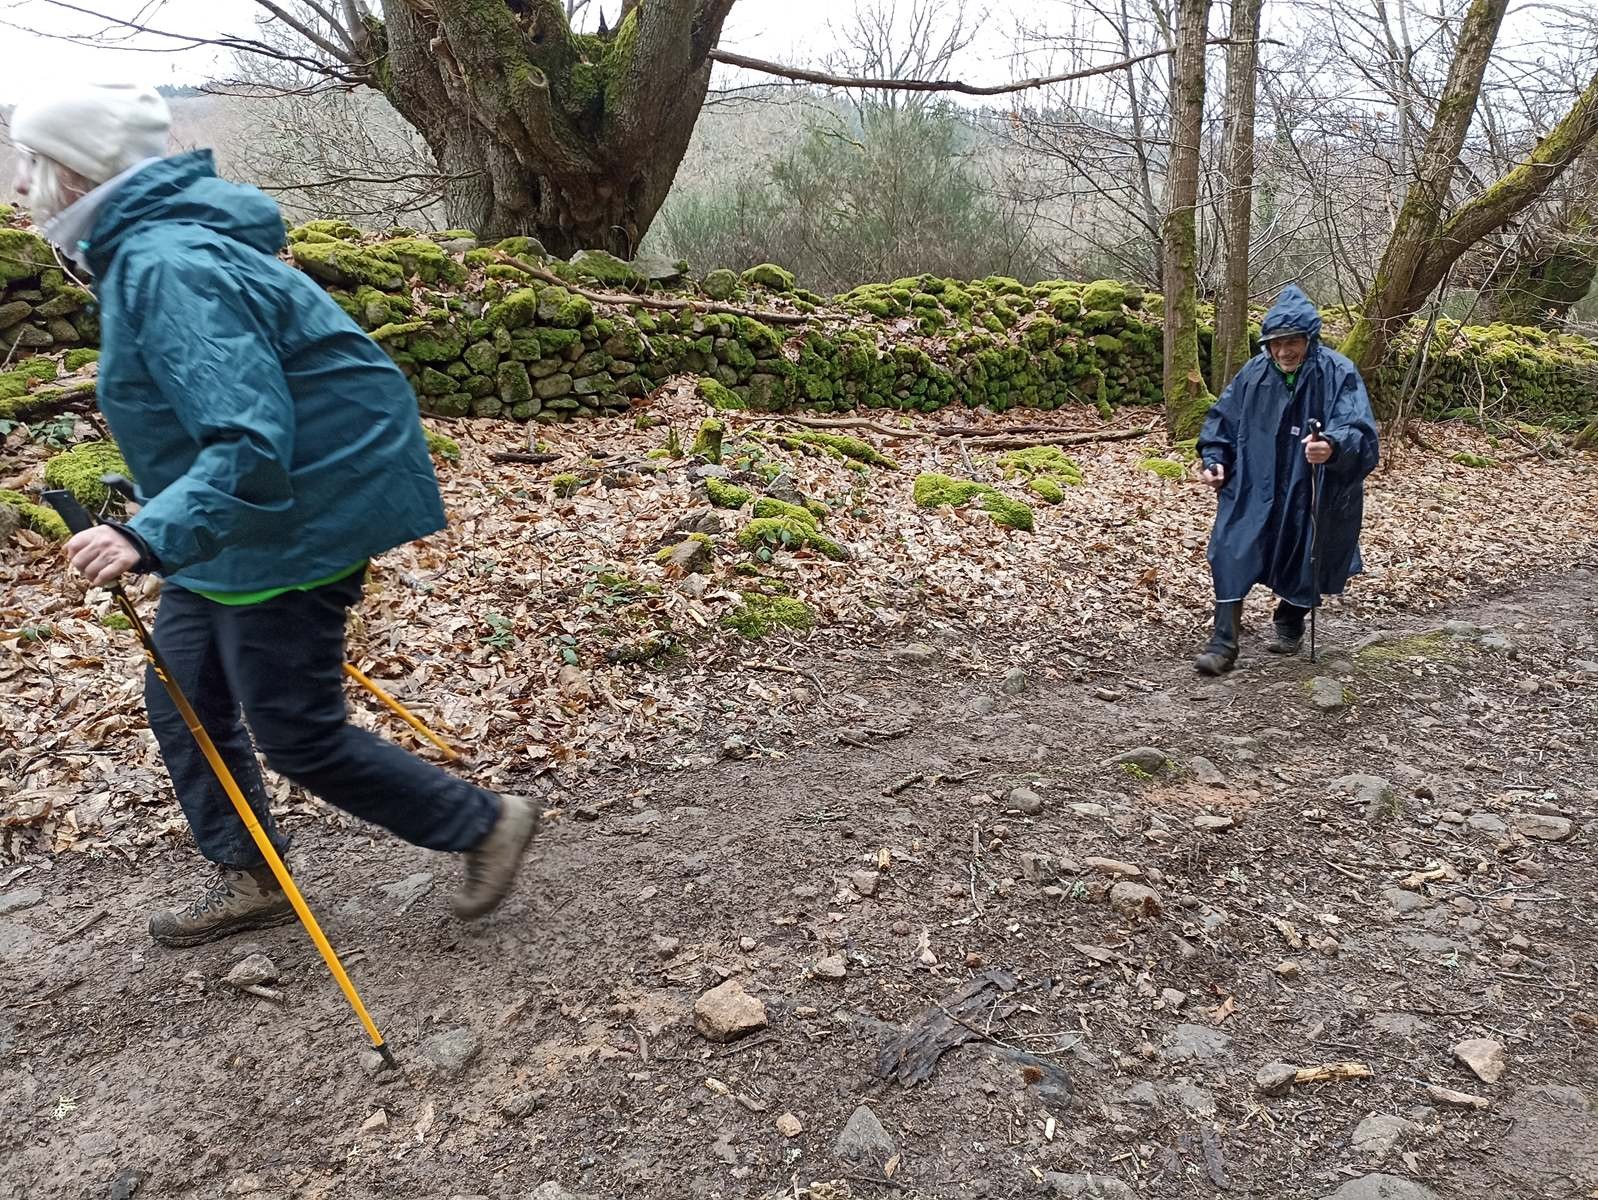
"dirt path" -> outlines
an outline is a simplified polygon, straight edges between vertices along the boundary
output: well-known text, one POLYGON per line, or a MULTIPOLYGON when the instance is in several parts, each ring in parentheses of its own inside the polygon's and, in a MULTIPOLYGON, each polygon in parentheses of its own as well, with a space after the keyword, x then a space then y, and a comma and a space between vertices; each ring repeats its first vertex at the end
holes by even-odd
POLYGON ((329 820, 294 819, 299 876, 405 1068, 374 1077, 356 1027, 305 938, 292 926, 252 940, 276 962, 286 1006, 239 995, 220 981, 248 947, 237 942, 177 955, 150 946, 138 915, 191 885, 195 861, 185 856, 131 865, 64 857, 0 881, 0 1198, 145 1197, 679 1197, 1209 1197, 1572 1197, 1598 1194, 1598 934, 1593 917, 1598 576, 1583 569, 1448 614, 1490 632, 1391 637, 1354 652, 1371 629, 1329 620, 1323 663, 1268 661, 1253 630, 1242 671, 1206 684, 1174 658, 1133 665, 1059 655, 1044 633, 1003 661, 977 639, 818 657, 726 679, 771 701, 761 724, 740 727, 712 705, 697 730, 593 779, 586 794, 545 797, 559 812, 522 890, 489 922, 461 927, 444 910, 454 864, 329 820), (944 1027, 969 1039, 912 1088, 876 1076, 880 1045, 987 972, 989 1004, 944 1027), (723 1047, 694 1032, 694 1001, 727 977, 765 1004, 767 1030, 723 1047), (1374 1076, 1262 1095, 1255 1074, 1270 1063, 1363 1062, 1374 1076), (873 1111, 890 1146, 850 1161, 836 1143, 859 1106, 873 1111), (1453 1059, 1465 1037, 1502 1044, 1508 1071, 1486 1084, 1453 1059), (1136 867, 1151 896, 1118 890, 1094 856, 1136 867), (1161 751, 1147 779, 1105 760, 1142 745, 1161 751), (1431 1083, 1485 1098, 1485 1111, 1451 1109, 1426 1094, 1431 1083), (1229 828, 1196 828, 1198 816, 1233 818, 1229 828))

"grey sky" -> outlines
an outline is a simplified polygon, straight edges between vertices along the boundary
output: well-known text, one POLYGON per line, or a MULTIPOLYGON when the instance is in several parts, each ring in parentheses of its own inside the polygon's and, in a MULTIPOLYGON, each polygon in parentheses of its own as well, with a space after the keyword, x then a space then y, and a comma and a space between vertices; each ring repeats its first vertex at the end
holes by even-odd
MULTIPOLYGON (((57 34, 85 35, 99 31, 104 23, 68 12, 43 0, 0 0, 0 60, 7 65, 0 83, 0 103, 13 103, 30 93, 64 79, 81 78, 182 85, 229 73, 228 59, 211 48, 176 50, 177 43, 154 38, 136 39, 130 48, 110 49, 81 45, 25 32, 30 28, 57 34)), ((839 44, 829 26, 849 21, 859 0, 739 0, 722 43, 731 50, 783 61, 815 62, 839 44)), ((249 0, 81 0, 80 6, 118 16, 142 13, 149 26, 197 37, 249 33, 260 8, 249 0)), ((1010 65, 1005 61, 1011 20, 1007 16, 990 21, 987 31, 962 56, 958 73, 971 80, 989 82, 1007 79, 1010 65)), ((1002 0, 988 8, 1008 11, 1002 0)), ((613 14, 619 0, 608 0, 613 14)))

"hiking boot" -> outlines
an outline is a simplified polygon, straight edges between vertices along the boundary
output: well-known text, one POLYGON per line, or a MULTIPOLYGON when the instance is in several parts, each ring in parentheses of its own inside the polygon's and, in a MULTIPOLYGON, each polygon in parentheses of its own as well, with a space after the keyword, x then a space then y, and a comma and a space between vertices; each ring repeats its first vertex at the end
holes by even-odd
POLYGON ((450 900, 452 912, 462 920, 483 916, 496 907, 509 892, 527 849, 538 830, 540 814, 532 802, 520 796, 506 795, 500 797, 501 811, 498 820, 484 839, 465 855, 465 883, 450 900))
POLYGON ((1239 650, 1238 631, 1242 602, 1219 603, 1215 606, 1214 631, 1206 648, 1195 660, 1195 668, 1199 673, 1210 676, 1219 676, 1232 670, 1238 657, 1239 650))
POLYGON ((1305 635, 1305 620, 1309 610, 1281 600, 1277 606, 1273 617, 1274 639, 1265 647, 1269 653, 1280 655, 1295 655, 1300 651, 1305 635))
POLYGON ((157 944, 175 948, 189 947, 221 939, 240 932, 285 924, 296 918, 287 896, 266 866, 242 870, 220 867, 202 895, 181 911, 168 910, 154 914, 149 921, 150 934, 157 944))

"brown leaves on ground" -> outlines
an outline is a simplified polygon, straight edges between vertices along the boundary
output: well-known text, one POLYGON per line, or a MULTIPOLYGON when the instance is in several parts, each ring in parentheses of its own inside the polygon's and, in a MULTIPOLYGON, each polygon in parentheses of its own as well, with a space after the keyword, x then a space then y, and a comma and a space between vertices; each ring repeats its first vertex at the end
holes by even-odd
MULTIPOLYGON (((748 516, 722 510, 713 574, 670 577, 656 552, 681 540, 675 523, 698 507, 691 459, 648 458, 674 428, 685 446, 705 414, 687 386, 671 386, 639 410, 665 423, 642 429, 632 416, 536 429, 540 447, 561 456, 551 465, 492 464, 490 451, 525 448, 525 430, 502 421, 451 422, 464 458, 439 470, 451 523, 444 533, 382 557, 351 627, 351 660, 453 744, 470 750, 477 779, 487 786, 545 771, 564 776, 588 763, 647 757, 667 769, 715 755, 697 739, 708 712, 802 710, 813 698, 805 658, 866 641, 902 642, 927 626, 1034 652, 1043 646, 1085 662, 1113 653, 1124 662, 1196 641, 1212 600, 1205 551, 1215 500, 1201 485, 1162 478, 1139 463, 1168 451, 1152 440, 1072 447, 1086 481, 1049 506, 1001 475, 995 454, 970 450, 962 438, 862 436, 899 461, 902 469, 859 471, 840 459, 795 453, 752 435, 773 429, 770 419, 723 413, 727 463, 754 468, 742 481, 758 495, 768 474, 785 471, 803 496, 829 506, 821 528, 851 554, 837 563, 812 550, 777 550, 769 563, 735 541, 748 516), (980 509, 918 509, 910 487, 922 470, 981 480, 1035 505, 1036 533, 1009 532, 980 509), (751 589, 804 600, 818 617, 808 648, 788 633, 754 644, 720 623, 751 589), (567 497, 550 481, 567 471, 586 481, 567 497)), ((127 857, 184 829, 141 711, 143 660, 130 632, 104 626, 110 599, 66 574, 58 548, 23 530, 0 559, 0 855, 109 847, 127 857)), ((1346 600, 1362 618, 1434 608, 1460 593, 1574 562, 1598 531, 1598 512, 1586 457, 1491 472, 1456 465, 1445 456, 1478 443, 1472 431, 1448 426, 1430 432, 1439 454, 1410 450, 1369 482, 1363 547, 1366 569, 1346 600)), ((414 747, 417 739, 363 694, 351 691, 354 720, 414 747)), ((12 435, 6 449, 25 460, 0 486, 36 488, 44 454, 12 435)), ((288 822, 332 815, 275 781, 288 822)), ((1098 428, 1090 409, 1052 413, 1062 431, 1098 428)), ((1051 417, 1028 412, 978 420, 994 432, 1051 417)), ((917 429, 978 419, 960 412, 922 420, 917 429)), ((147 580, 135 592, 147 614, 157 589, 147 580)), ((877 424, 912 428, 907 417, 883 413, 877 424)))

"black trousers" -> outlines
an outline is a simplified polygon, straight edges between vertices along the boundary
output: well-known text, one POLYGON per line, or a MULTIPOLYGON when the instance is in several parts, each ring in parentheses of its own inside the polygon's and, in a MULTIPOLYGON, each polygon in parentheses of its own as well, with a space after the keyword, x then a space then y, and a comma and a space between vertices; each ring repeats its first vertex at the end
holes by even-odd
MULTIPOLYGON (((270 767, 329 803, 420 846, 447 851, 469 850, 485 837, 499 815, 499 798, 349 723, 343 694, 346 614, 362 593, 363 572, 338 582, 244 606, 221 605, 172 584, 163 589, 153 633, 160 652, 273 843, 281 849, 287 844, 272 821, 255 754, 257 746, 270 767)), ((202 853, 213 862, 238 869, 260 866, 263 859, 153 669, 147 673, 145 697, 149 718, 178 799, 202 853)))

